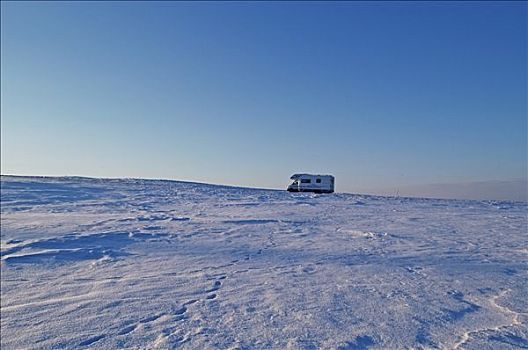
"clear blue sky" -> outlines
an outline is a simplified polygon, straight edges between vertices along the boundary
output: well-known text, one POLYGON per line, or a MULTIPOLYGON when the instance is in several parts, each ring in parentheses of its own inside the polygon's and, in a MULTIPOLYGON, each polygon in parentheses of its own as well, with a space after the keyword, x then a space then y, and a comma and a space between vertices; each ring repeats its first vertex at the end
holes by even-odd
POLYGON ((334 173, 338 191, 377 193, 481 198, 489 190, 497 197, 526 198, 527 165, 527 6, 525 2, 386 2, 228 2, 224 3, 142 2, 1 2, 1 174, 163 178, 284 189, 292 172, 334 173), (462 196, 460 186, 472 189, 462 196))

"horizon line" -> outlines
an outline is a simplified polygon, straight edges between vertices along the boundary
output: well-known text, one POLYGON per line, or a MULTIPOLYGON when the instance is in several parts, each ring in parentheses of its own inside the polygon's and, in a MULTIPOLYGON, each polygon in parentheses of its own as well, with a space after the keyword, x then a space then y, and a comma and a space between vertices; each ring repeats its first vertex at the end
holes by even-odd
MULTIPOLYGON (((243 186, 230 184, 226 184, 203 182, 188 180, 161 178, 137 177, 100 177, 81 175, 30 175, 8 174, 0 174, 0 177, 15 177, 38 178, 78 178, 100 180, 134 180, 157 181, 164 181, 175 182, 222 187, 268 191, 287 191, 284 189, 276 188, 254 187, 243 186)), ((414 199, 437 200, 460 201, 489 202, 503 202, 528 204, 528 200, 515 200, 493 199, 482 199, 460 198, 446 198, 430 197, 407 195, 384 195, 372 193, 344 192, 340 192, 336 191, 337 194, 344 194, 362 196, 378 197, 398 199, 414 199)), ((504 180, 487 180, 490 181, 506 181, 504 180)), ((430 185, 441 184, 439 183, 431 183, 430 185)), ((483 183, 488 181, 479 181, 483 183)), ((451 183, 454 184, 462 184, 460 183, 451 183)))

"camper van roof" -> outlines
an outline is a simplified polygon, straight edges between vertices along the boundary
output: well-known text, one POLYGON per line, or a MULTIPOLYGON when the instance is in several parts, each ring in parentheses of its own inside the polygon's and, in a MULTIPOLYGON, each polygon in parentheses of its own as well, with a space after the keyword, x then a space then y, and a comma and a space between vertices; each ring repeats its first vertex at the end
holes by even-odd
POLYGON ((300 173, 302 174, 295 174, 290 177, 292 180, 307 176, 308 177, 333 177, 332 175, 328 175, 312 174, 300 173))

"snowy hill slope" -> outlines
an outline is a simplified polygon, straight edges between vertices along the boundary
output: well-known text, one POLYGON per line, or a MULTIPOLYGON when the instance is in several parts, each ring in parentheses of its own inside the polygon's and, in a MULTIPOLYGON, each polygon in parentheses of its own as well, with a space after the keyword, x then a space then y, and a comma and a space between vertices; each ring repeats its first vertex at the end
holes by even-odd
POLYGON ((170 181, 67 178, 1 177, 1 349, 175 349, 505 349, 528 348, 527 225, 527 205, 522 203, 390 198, 344 194, 319 195, 227 187, 170 181))

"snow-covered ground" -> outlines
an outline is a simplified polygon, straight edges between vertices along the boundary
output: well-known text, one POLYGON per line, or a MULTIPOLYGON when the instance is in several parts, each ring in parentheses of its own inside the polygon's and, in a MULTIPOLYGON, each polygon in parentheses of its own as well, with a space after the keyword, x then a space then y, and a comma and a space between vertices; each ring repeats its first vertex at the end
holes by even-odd
POLYGON ((342 194, 320 195, 228 187, 170 181, 66 178, 1 177, 1 349, 169 349, 173 348, 212 349, 500 349, 528 348, 527 205, 522 203, 395 198, 342 194))

